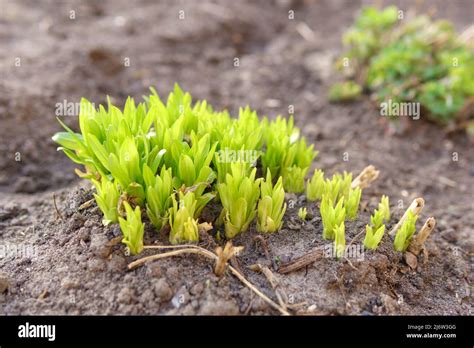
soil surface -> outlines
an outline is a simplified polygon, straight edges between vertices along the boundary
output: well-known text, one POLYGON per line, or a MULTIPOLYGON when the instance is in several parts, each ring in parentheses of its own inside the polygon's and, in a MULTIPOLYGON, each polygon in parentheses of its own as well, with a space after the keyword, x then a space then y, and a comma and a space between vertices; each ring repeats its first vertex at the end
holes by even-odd
MULTIPOLYGON (((34 1, 0 0, 0 182, 0 314, 278 314, 232 275, 216 278, 211 261, 195 255, 158 260, 129 272, 126 265, 138 257, 127 256, 120 240, 119 226, 103 227, 97 206, 78 208, 92 198, 91 187, 75 178, 74 166, 53 144, 50 137, 61 128, 56 119, 57 103, 78 102, 83 96, 99 105, 108 95, 119 105, 129 94, 139 99, 152 85, 165 97, 176 80, 197 99, 206 99, 217 108, 227 108, 233 113, 247 103, 262 115, 287 115, 289 106, 294 106, 296 123, 320 153, 314 165, 329 174, 347 169, 355 174, 371 163, 381 171, 379 179, 363 192, 359 222, 347 223, 347 241, 361 245, 364 227, 383 193, 391 197, 392 223, 397 221, 414 198, 423 196, 426 202, 418 227, 431 215, 437 218, 436 228, 426 245, 430 257, 419 256, 417 267, 409 267, 401 254, 393 252, 390 238, 386 235, 377 251, 340 261, 326 257, 301 270, 283 276, 274 271, 294 314, 413 314, 468 315, 473 313, 472 285, 474 153, 472 145, 463 133, 448 133, 424 120, 405 122, 406 130, 401 132, 383 120, 368 99, 348 104, 330 104, 326 97, 328 87, 339 78, 331 65, 341 51, 340 36, 351 24, 359 8, 367 2, 353 1, 164 1, 108 1, 95 2, 43 1, 40 6, 34 1), (294 11, 294 19, 288 19, 289 11, 294 11), (53 191, 58 211, 54 208, 53 191)), ((258 262, 272 268, 323 245, 319 208, 301 196, 288 195, 289 207, 282 230, 265 238, 268 245, 269 260, 254 228, 234 240, 234 244, 246 247, 237 259, 244 276, 275 301, 274 291, 264 276, 247 268, 258 262), (309 219, 304 223, 296 216, 300 206, 307 206, 309 219)), ((453 21, 459 32, 472 24, 473 2, 467 1, 424 1, 417 10, 453 21)), ((167 237, 150 230, 146 234, 146 243, 167 243, 167 237)), ((59 116, 77 130, 77 116, 59 116)), ((404 11, 415 10, 409 1, 397 3, 404 11)), ((201 242, 203 247, 215 248, 213 239, 201 242)))

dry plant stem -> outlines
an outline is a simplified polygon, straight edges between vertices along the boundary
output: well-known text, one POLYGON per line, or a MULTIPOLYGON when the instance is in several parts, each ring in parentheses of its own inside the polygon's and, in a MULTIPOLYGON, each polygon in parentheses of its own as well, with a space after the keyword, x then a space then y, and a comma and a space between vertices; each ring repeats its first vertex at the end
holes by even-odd
POLYGON ((217 257, 215 268, 215 274, 220 277, 224 274, 227 263, 230 259, 241 251, 242 251, 243 247, 233 247, 232 242, 228 241, 225 246, 223 250, 221 246, 217 247, 215 252, 218 258, 217 257))
POLYGON ((286 274, 303 268, 315 262, 323 257, 323 252, 320 248, 309 252, 289 262, 282 265, 277 271, 281 274, 286 274))
POLYGON ((393 237, 397 231, 402 225, 407 218, 408 216, 408 212, 410 211, 416 216, 420 214, 424 206, 424 199, 422 198, 416 198, 410 205, 402 217, 396 225, 390 230, 389 235, 393 237))
POLYGON ((269 247, 267 241, 263 236, 259 235, 254 238, 255 243, 256 242, 258 241, 260 242, 265 254, 265 256, 270 264, 272 264, 273 269, 276 270, 278 268, 274 259, 274 258, 271 257, 269 247))
POLYGON ((373 165, 368 165, 370 166, 365 167, 357 177, 352 181, 351 186, 354 189, 358 187, 361 189, 364 189, 370 186, 371 183, 377 179, 380 173, 373 165))
POLYGON ((56 199, 56 195, 54 191, 53 193, 53 204, 56 211, 58 217, 62 220, 64 220, 63 216, 62 215, 57 206, 56 199))
POLYGON ((252 270, 260 272, 265 275, 266 278, 274 291, 277 298, 278 302, 282 308, 287 309, 287 300, 288 298, 279 281, 267 266, 259 264, 256 264, 251 267, 252 270))
MULTIPOLYGON (((213 260, 217 260, 218 256, 207 250, 198 246, 192 245, 166 246, 153 245, 143 247, 146 249, 171 249, 175 248, 176 250, 160 254, 144 257, 133 262, 128 265, 128 269, 132 269, 151 261, 167 257, 190 253, 195 254, 199 254, 213 260)), ((282 315, 290 315, 288 311, 280 306, 269 298, 259 290, 251 283, 239 272, 231 266, 228 266, 229 271, 239 279, 242 283, 248 287, 274 309, 278 310, 282 315)))
POLYGON ((416 235, 409 246, 408 250, 414 254, 419 255, 422 250, 427 239, 433 230, 436 224, 436 220, 432 217, 428 218, 418 234, 416 235))

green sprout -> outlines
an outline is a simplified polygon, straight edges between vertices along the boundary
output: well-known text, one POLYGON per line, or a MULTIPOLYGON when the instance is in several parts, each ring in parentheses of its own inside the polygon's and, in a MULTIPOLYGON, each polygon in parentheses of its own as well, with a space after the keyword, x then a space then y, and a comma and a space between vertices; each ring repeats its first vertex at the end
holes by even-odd
POLYGON ((300 193, 304 191, 305 177, 309 168, 301 168, 295 165, 294 166, 285 168, 283 171, 283 185, 286 191, 293 193, 300 193))
POLYGON ((342 222, 334 227, 334 250, 336 258, 339 259, 344 256, 345 250, 346 241, 345 240, 345 225, 343 220, 342 222))
POLYGON ((301 208, 300 207, 298 211, 298 215, 304 222, 306 219, 307 213, 307 209, 306 207, 302 207, 301 208))
POLYGON ((133 210, 128 202, 124 201, 123 204, 125 208, 126 214, 126 219, 120 217, 118 218, 121 230, 124 236, 122 242, 126 244, 131 254, 135 255, 140 253, 143 249, 144 224, 142 224, 140 207, 136 206, 133 210))
POLYGON ((341 198, 335 206, 332 201, 329 197, 323 196, 320 208, 320 212, 322 220, 323 226, 323 239, 334 239, 334 228, 344 222, 346 212, 343 205, 343 199, 341 198))
POLYGON ((383 219, 387 222, 389 222, 391 217, 390 211, 389 200, 388 196, 383 195, 379 204, 378 209, 380 211, 383 213, 383 219))
POLYGON ((170 243, 178 243, 198 240, 197 222, 205 206, 218 195, 223 208, 219 221, 224 222, 226 237, 230 238, 246 230, 257 216, 257 228, 263 232, 274 232, 280 228, 286 208, 284 200, 285 190, 298 193, 304 191, 305 177, 317 153, 312 145, 308 146, 294 122, 292 117, 288 120, 280 116, 271 122, 266 118, 260 121, 256 112, 247 107, 239 109, 238 118, 232 118, 227 111, 216 111, 205 101, 193 102, 192 97, 176 84, 166 100, 162 101, 157 92, 151 87, 151 95, 143 97, 146 101, 136 104, 133 98, 127 98, 123 110, 113 105, 109 98, 106 105, 96 108, 87 99, 82 99, 79 117, 79 133, 75 132, 59 119, 57 120, 65 130, 54 135, 53 140, 59 145, 58 150, 62 151, 75 163, 84 166, 83 170, 76 169, 76 173, 82 178, 91 181, 95 187, 94 197, 103 215, 103 224, 119 222, 124 236, 123 240, 134 254, 140 252, 143 244, 143 233, 141 229, 141 211, 145 211, 154 229, 159 231, 167 224, 171 226, 170 243), (255 167, 261 164, 268 179, 260 185, 264 178, 257 178, 255 167), (272 178, 279 178, 273 186, 272 178))
POLYGON ((408 214, 406 219, 400 228, 397 232, 394 241, 394 249, 397 251, 404 252, 408 247, 416 230, 416 223, 418 216, 413 213, 412 211, 408 211, 408 214))
MULTIPOLYGON (((367 90, 379 102, 394 101, 395 104, 415 101, 419 102, 427 117, 436 122, 445 125, 461 116, 474 92, 474 53, 470 46, 458 38, 452 24, 444 20, 434 20, 424 15, 401 21, 398 20, 398 10, 394 5, 380 11, 372 7, 365 7, 350 30, 343 36, 343 42, 347 49, 338 62, 338 67, 350 81, 345 84, 337 84, 330 89, 329 100, 345 100, 358 97, 361 89, 367 90), (357 82, 363 87, 358 89, 357 82)), ((392 114, 388 113, 392 120, 397 119, 392 114)))
POLYGON ((358 187, 354 189, 350 189, 348 194, 345 198, 344 205, 345 205, 346 213, 347 218, 351 220, 355 220, 357 216, 362 191, 358 187))
POLYGON ((284 202, 285 194, 282 183, 282 178, 281 176, 273 187, 271 173, 268 168, 266 180, 261 182, 261 198, 258 203, 257 216, 257 230, 261 232, 267 232, 271 233, 281 229, 283 216, 286 210, 286 203, 284 202))
POLYGON ((95 187, 97 192, 94 196, 95 199, 104 216, 102 221, 104 225, 107 225, 118 221, 118 205, 120 197, 120 192, 116 184, 106 179, 102 180, 102 183, 92 178, 92 181, 95 187))
POLYGON ((318 169, 314 171, 313 175, 310 180, 307 181, 306 190, 306 198, 310 201, 314 201, 319 200, 321 199, 324 192, 325 184, 324 179, 324 175, 323 171, 318 169))
MULTIPOLYGON (((366 224, 366 234, 364 240, 364 246, 368 249, 375 250, 378 246, 383 237, 386 228, 383 222, 386 211, 380 208, 383 208, 382 204, 379 204, 379 209, 376 209, 370 219, 371 224, 366 224)), ((382 197, 382 203, 384 200, 382 197)))
POLYGON ((167 169, 163 165, 160 175, 154 176, 150 168, 145 165, 143 171, 144 180, 146 184, 146 209, 148 217, 156 229, 159 230, 165 225, 168 220, 168 211, 170 207, 173 190, 173 180, 171 168, 167 169))
POLYGON ((169 240, 171 244, 176 244, 186 242, 195 242, 199 240, 199 234, 197 221, 194 218, 195 211, 197 206, 197 202, 195 198, 195 194, 192 192, 188 192, 185 194, 179 191, 179 202, 176 200, 175 195, 171 195, 172 201, 172 206, 169 210, 169 215, 170 233, 169 240))
POLYGON ((337 102, 355 100, 361 95, 362 91, 362 87, 358 84, 353 81, 346 81, 348 82, 337 83, 332 86, 329 91, 328 98, 331 102, 337 102))
POLYGON ((232 238, 241 233, 246 231, 256 214, 256 207, 258 199, 260 195, 260 183, 262 179, 256 179, 256 168, 254 168, 248 176, 246 172, 246 165, 239 163, 231 163, 231 174, 227 174, 225 182, 217 185, 218 190, 223 207, 221 217, 225 225, 225 233, 227 238, 232 238))

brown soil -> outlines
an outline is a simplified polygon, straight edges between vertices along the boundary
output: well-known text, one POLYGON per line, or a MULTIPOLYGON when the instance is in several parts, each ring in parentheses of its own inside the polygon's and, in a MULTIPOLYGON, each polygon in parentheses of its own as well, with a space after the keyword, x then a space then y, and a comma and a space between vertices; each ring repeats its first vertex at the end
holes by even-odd
MULTIPOLYGON (((321 152, 314 164, 329 174, 345 170, 357 172, 370 163, 382 171, 379 179, 363 193, 363 209, 357 223, 348 223, 348 242, 361 231, 382 194, 390 195, 395 222, 414 197, 423 196, 427 202, 420 221, 435 215, 438 224, 427 244, 430 257, 425 264, 420 256, 417 269, 411 270, 398 253, 394 253, 387 235, 376 252, 366 252, 363 260, 339 261, 327 257, 300 271, 278 276, 291 303, 305 303, 296 309, 297 314, 472 314, 473 306, 471 290, 472 274, 474 151, 464 133, 446 134, 438 127, 423 120, 408 123, 409 128, 404 134, 394 133, 368 101, 339 105, 327 103, 327 87, 337 79, 330 64, 340 51, 340 37, 362 4, 357 1, 225 1, 212 2, 136 1, 132 7, 128 1, 45 2, 2 0, 0 19, 0 139, 0 236, 3 251, 16 247, 26 253, 9 253, 0 258, 0 290, 0 314, 277 314, 230 274, 218 279, 212 272, 212 263, 196 255, 157 261, 129 272, 125 266, 135 258, 124 255, 123 245, 110 246, 110 241, 121 235, 118 226, 104 228, 96 205, 80 211, 78 207, 91 198, 90 188, 76 179, 71 162, 61 153, 57 153, 50 137, 60 128, 55 118, 55 104, 64 100, 76 102, 83 96, 98 104, 108 95, 120 105, 128 94, 140 98, 152 84, 164 96, 176 81, 197 99, 205 98, 217 108, 235 109, 247 104, 266 115, 288 114, 288 105, 294 105, 296 123, 321 152), (53 204, 53 190, 62 218, 57 217, 53 204), (288 20, 288 10, 295 10, 295 20, 288 20), (185 10, 185 20, 178 20, 179 10, 185 10), (233 66, 235 56, 240 58, 240 67, 233 66), (125 57, 130 59, 130 67, 123 66, 125 57), (21 58, 21 66, 15 66, 16 57, 21 58), (69 19, 71 9, 77 18, 69 19)), ((275 263, 284 262, 323 244, 317 205, 306 202, 304 196, 289 198, 295 205, 287 211, 283 230, 266 238, 275 263), (302 224, 296 215, 299 206, 307 205, 312 219, 302 224)), ((264 276, 253 272, 246 267, 257 262, 269 264, 261 247, 254 240, 257 234, 253 229, 233 242, 246 248, 238 259, 245 276, 272 298, 276 298, 264 276)), ((459 31, 472 24, 472 4, 468 1, 426 1, 420 11, 437 10, 437 16, 453 20, 459 31)), ((166 237, 149 230, 146 242, 166 243, 166 237)), ((77 117, 66 118, 67 123, 75 126, 77 117)), ((409 2, 399 2, 401 9, 408 10, 409 2)))

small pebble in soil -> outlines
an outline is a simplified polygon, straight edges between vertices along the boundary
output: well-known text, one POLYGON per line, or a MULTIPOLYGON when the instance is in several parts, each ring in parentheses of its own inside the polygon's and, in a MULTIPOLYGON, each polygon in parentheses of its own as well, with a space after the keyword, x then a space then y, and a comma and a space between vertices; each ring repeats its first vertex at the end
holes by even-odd
POLYGON ((185 305, 189 302, 190 296, 190 295, 185 286, 184 286, 180 288, 173 297, 171 301, 173 305, 175 308, 179 308, 184 305, 185 305))
POLYGON ((153 289, 156 296, 159 300, 161 302, 170 301, 173 296, 173 292, 171 288, 167 282, 164 278, 159 278, 156 282, 153 289))
POLYGON ((79 285, 79 283, 74 279, 67 276, 61 280, 61 287, 65 289, 73 289, 78 287, 79 285))
POLYGON ((236 303, 233 301, 226 300, 221 298, 221 299, 210 298, 204 302, 201 306, 199 313, 201 315, 239 315, 239 309, 236 303))
POLYGON ((108 244, 109 240, 107 238, 104 234, 92 234, 91 237, 90 249, 95 255, 103 258, 107 258, 110 254, 112 249, 108 244))
POLYGON ((92 258, 94 259, 90 259, 87 263, 87 268, 92 272, 101 272, 105 270, 106 266, 103 260, 96 258, 92 258))
POLYGON ((163 276, 163 270, 160 264, 156 262, 152 262, 147 265, 147 274, 152 277, 159 278, 162 276, 163 276))
POLYGON ((133 289, 128 287, 125 287, 121 289, 117 296, 117 301, 122 304, 130 304, 132 301, 134 297, 134 291, 133 289))

